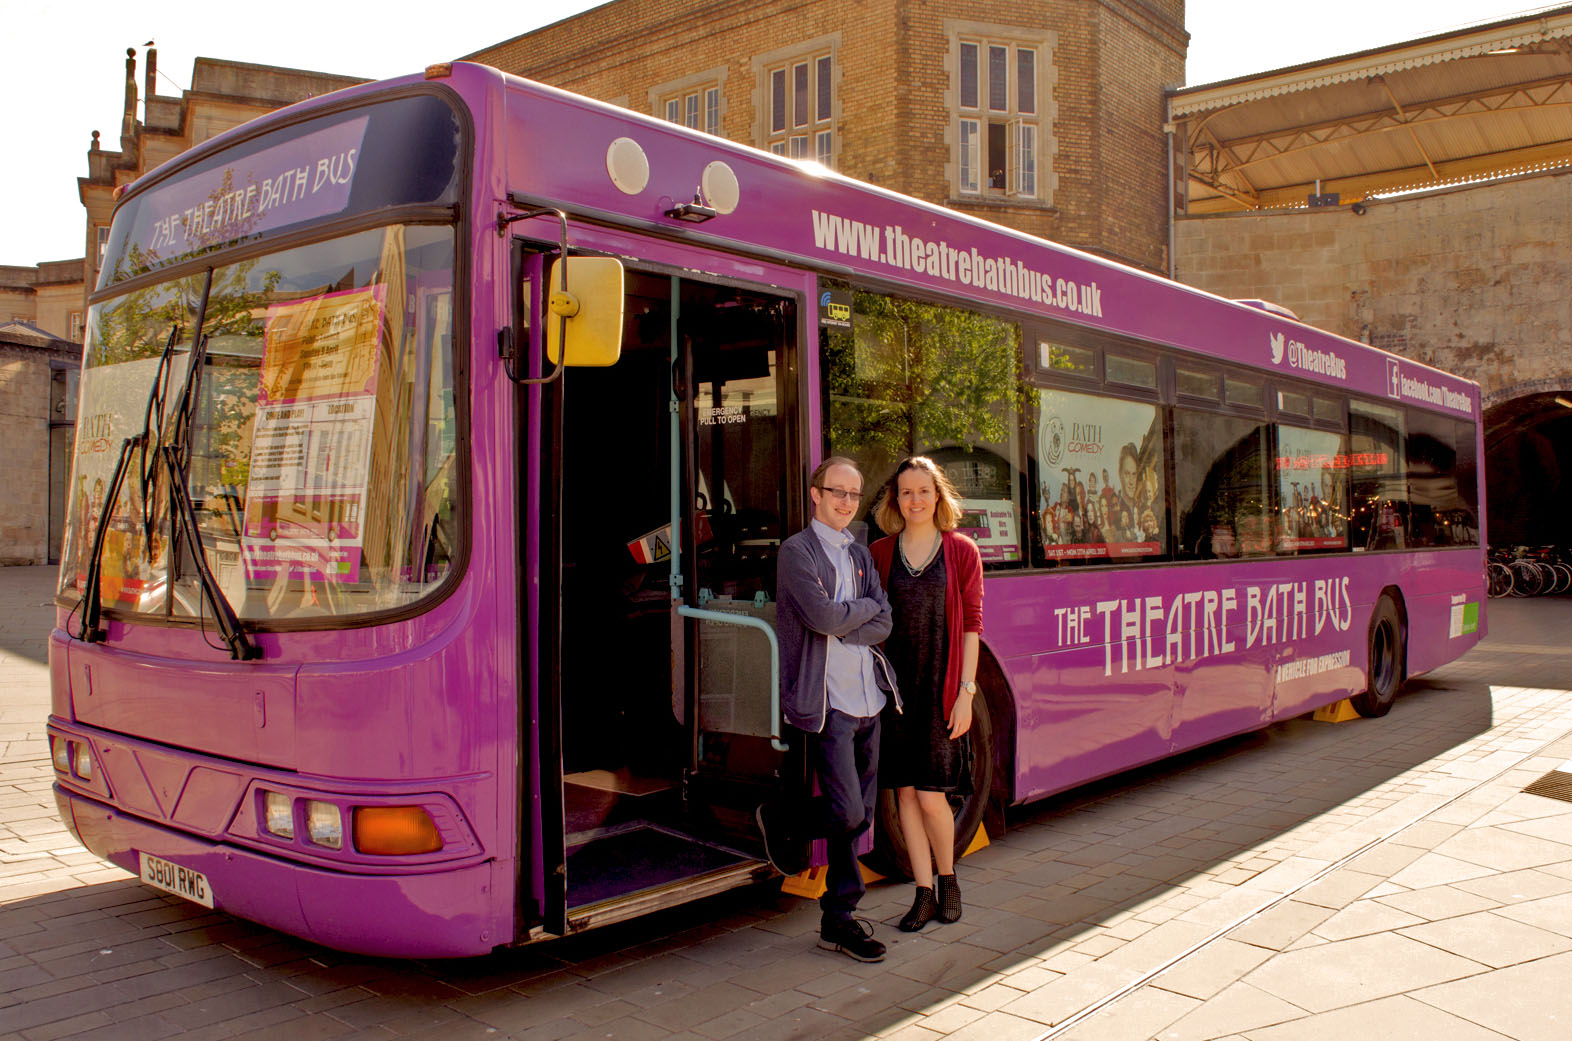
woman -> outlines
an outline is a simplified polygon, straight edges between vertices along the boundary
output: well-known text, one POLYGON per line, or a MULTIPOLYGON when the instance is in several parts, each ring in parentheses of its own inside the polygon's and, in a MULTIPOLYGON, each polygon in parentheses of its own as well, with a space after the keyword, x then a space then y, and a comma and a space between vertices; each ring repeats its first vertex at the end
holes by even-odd
POLYGON ((962 515, 960 497, 934 461, 920 455, 901 462, 879 505, 877 522, 889 535, 869 547, 893 608, 893 629, 884 646, 903 694, 903 712, 886 714, 880 769, 881 785, 895 789, 901 827, 917 888, 913 907, 898 925, 902 931, 915 932, 936 917, 947 924, 962 917, 961 896, 954 869, 954 822, 947 795, 970 791, 965 746, 959 739, 970 729, 981 631, 981 557, 976 543, 954 530, 962 515))

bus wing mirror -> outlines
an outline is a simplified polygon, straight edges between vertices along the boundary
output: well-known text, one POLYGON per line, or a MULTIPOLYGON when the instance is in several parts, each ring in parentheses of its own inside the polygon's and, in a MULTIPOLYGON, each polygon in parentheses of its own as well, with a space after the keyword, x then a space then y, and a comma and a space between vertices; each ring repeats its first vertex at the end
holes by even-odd
POLYGON ((621 262, 613 258, 591 257, 571 257, 563 261, 567 266, 567 290, 563 291, 555 277, 550 285, 546 321, 548 358, 554 364, 570 366, 612 366, 619 360, 623 325, 624 301, 624 272, 621 262), (566 338, 566 352, 562 349, 564 334, 566 338))

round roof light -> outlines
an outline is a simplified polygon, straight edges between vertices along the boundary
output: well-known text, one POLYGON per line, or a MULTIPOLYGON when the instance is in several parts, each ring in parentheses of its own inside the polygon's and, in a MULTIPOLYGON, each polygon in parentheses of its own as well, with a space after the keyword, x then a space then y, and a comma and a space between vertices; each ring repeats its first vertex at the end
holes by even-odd
POLYGON ((734 172, 725 162, 713 161, 706 166, 702 174, 701 189, 705 202, 719 214, 725 215, 733 212, 739 203, 740 195, 739 183, 734 172))
POLYGON ((630 138, 620 137, 613 141, 607 150, 606 163, 608 173, 615 186, 625 194, 636 195, 643 191, 649 182, 650 170, 648 159, 641 146, 630 138))

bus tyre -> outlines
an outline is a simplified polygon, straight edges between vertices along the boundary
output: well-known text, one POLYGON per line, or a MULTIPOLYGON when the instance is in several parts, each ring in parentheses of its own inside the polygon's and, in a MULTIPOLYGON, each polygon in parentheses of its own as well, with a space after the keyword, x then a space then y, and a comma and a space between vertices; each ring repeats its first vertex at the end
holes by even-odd
POLYGON ((1392 600, 1383 595, 1377 603, 1370 622, 1367 689, 1349 700, 1360 715, 1369 718, 1384 716, 1391 708, 1400 687, 1405 670, 1406 641, 1401 618, 1392 600))
MULTIPOLYGON (((957 858, 969 847, 982 823, 991 796, 995 769, 992 717, 986 696, 980 691, 973 699, 973 715, 971 727, 961 740, 969 742, 971 782, 971 792, 964 796, 951 795, 949 799, 955 822, 955 854, 957 858)), ((889 876, 912 878, 911 861, 900 823, 895 792, 881 788, 876 815, 875 849, 869 858, 871 866, 889 876)))

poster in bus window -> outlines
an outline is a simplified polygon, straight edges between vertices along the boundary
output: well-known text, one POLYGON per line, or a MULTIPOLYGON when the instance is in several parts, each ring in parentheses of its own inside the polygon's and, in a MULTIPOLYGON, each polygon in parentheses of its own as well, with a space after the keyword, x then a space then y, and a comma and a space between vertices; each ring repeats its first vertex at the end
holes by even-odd
POLYGON ((1277 429, 1279 446, 1276 463, 1280 508, 1277 541, 1279 551, 1346 548, 1348 544, 1349 514, 1348 507, 1348 471, 1355 458, 1348 451, 1343 434, 1281 425, 1277 429))
POLYGON ((1127 559, 1159 554, 1166 537, 1161 421, 1156 405, 1058 391, 1044 390, 1040 392, 1038 444, 1038 517, 1044 554, 1051 560, 1127 559))
POLYGON ((264 320, 264 346, 246 501, 243 549, 249 579, 312 577, 325 581, 357 581, 360 574, 376 396, 377 366, 386 289, 380 285, 270 305, 264 320))

